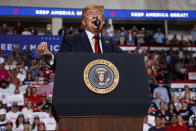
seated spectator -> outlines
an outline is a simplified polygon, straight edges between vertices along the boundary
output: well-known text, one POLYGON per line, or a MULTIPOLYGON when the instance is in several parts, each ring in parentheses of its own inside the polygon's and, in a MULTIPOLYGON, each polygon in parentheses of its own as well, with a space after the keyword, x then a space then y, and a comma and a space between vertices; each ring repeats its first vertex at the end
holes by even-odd
POLYGON ((187 101, 181 100, 181 104, 182 106, 180 110, 179 111, 179 115, 181 115, 183 119, 187 124, 188 122, 189 118, 193 113, 190 109, 188 105, 189 104, 185 102, 187 101))
POLYGON ((4 109, 0 109, 0 129, 1 131, 5 131, 6 129, 6 110, 4 109))
POLYGON ((114 30, 113 25, 109 24, 107 28, 106 27, 106 32, 107 36, 111 36, 110 37, 114 36, 114 30))
POLYGON ((6 124, 6 131, 13 131, 13 122, 11 121, 7 121, 6 124))
POLYGON ((44 72, 42 71, 40 72, 39 81, 42 81, 43 82, 45 78, 44 76, 44 72))
POLYGON ((189 118, 188 124, 189 130, 193 130, 196 129, 196 116, 194 112, 189 118))
POLYGON ((26 64, 29 65, 30 65, 31 61, 33 57, 32 51, 30 49, 29 44, 25 44, 25 48, 23 50, 23 54, 27 56, 26 64))
POLYGON ((186 42, 187 43, 184 39, 184 35, 181 35, 180 39, 181 38, 179 42, 179 46, 186 46, 186 42))
POLYGON ((169 102, 169 97, 167 89, 164 87, 163 86, 163 81, 161 80, 159 80, 159 86, 158 87, 154 89, 153 94, 153 98, 157 97, 156 96, 156 93, 159 92, 161 93, 161 100, 163 100, 167 105, 169 102))
POLYGON ((32 77, 34 81, 35 80, 35 76, 38 75, 39 76, 41 71, 38 65, 37 67, 36 65, 35 69, 33 69, 31 73, 32 73, 32 77))
POLYGON ((152 35, 151 35, 149 31, 146 31, 146 33, 144 39, 146 45, 152 45, 154 43, 154 39, 152 35))
POLYGON ((61 29, 58 31, 58 35, 63 36, 67 35, 67 31, 64 25, 63 25, 61 29))
MULTIPOLYGON (((160 103, 160 109, 156 112, 156 116, 164 117, 168 118, 169 117, 169 114, 167 114, 167 106, 163 101, 161 102, 160 103)), ((166 120, 168 121, 169 119, 166 120)))
POLYGON ((40 123, 40 119, 39 116, 35 116, 33 122, 31 129, 33 131, 37 131, 40 123))
POLYGON ((179 127, 177 122, 177 118, 176 115, 173 115, 171 118, 171 124, 167 125, 166 127, 167 131, 179 131, 179 127))
POLYGON ((27 72, 26 72, 25 68, 20 67, 22 66, 16 65, 15 71, 16 75, 16 77, 21 81, 19 82, 23 82, 25 80, 27 72))
POLYGON ((23 113, 26 120, 30 120, 31 116, 31 114, 33 111, 33 105, 32 101, 27 101, 26 105, 27 106, 23 107, 22 112, 23 113))
POLYGON ((8 94, 9 95, 13 93, 10 93, 10 89, 8 87, 8 82, 7 82, 4 80, 0 82, 0 88, 1 86, 0 91, 0 99, 2 102, 2 104, 6 104, 7 98, 8 94))
POLYGON ((151 105, 149 109, 148 110, 148 115, 147 116, 148 122, 151 126, 155 126, 155 116, 157 109, 156 109, 151 105))
POLYGON ((26 76, 26 78, 23 83, 25 84, 23 85, 30 85, 31 84, 33 80, 32 81, 32 76, 31 72, 28 72, 26 76))
POLYGON ((128 37, 127 35, 128 40, 127 41, 127 45, 134 45, 134 41, 132 31, 130 28, 128 31, 128 35, 127 33, 128 37))
POLYGON ((163 80, 164 83, 168 82, 169 75, 168 71, 169 72, 167 68, 166 66, 165 68, 165 63, 160 63, 159 66, 160 67, 157 71, 157 78, 156 76, 157 80, 163 80))
POLYGON ((176 112, 175 107, 173 103, 169 103, 167 113, 169 115, 165 117, 168 117, 165 119, 169 120, 167 122, 168 125, 170 122, 170 120, 173 115, 177 115, 177 110, 176 112))
POLYGON ((19 131, 24 130, 24 125, 25 119, 23 114, 19 114, 16 120, 14 129, 15 131, 19 131))
MULTIPOLYGON (((52 94, 50 94, 47 99, 47 101, 51 104, 49 105, 53 106, 52 101, 52 94)), ((54 109, 53 107, 52 109, 54 109)), ((55 112, 55 111, 54 110, 54 112, 55 112)))
POLYGON ((158 92, 157 91, 156 96, 152 101, 154 103, 155 103, 157 109, 160 109, 160 102, 162 101, 161 98, 161 94, 162 93, 158 92))
POLYGON ((21 22, 17 22, 17 24, 14 28, 13 32, 15 33, 13 34, 18 34, 16 35, 21 34, 22 34, 23 28, 21 22))
POLYGON ((38 105, 37 103, 37 107, 39 111, 46 111, 46 110, 51 108, 52 106, 52 104, 47 101, 46 96, 42 96, 41 101, 38 105))
POLYGON ((144 40, 145 35, 143 31, 138 31, 137 35, 136 33, 137 40, 137 44, 141 45, 144 44, 145 41, 144 40))
POLYGON ((9 76, 10 75, 8 71, 8 70, 5 69, 5 64, 3 62, 0 66, 0 83, 2 80, 6 80, 9 76))
POLYGON ((188 93, 189 93, 190 97, 191 100, 195 100, 195 96, 196 97, 193 92, 190 91, 189 86, 190 85, 185 85, 184 87, 184 91, 181 93, 180 98, 183 99, 185 98, 185 94, 188 93))
POLYGON ((147 131, 152 127, 148 122, 148 117, 146 115, 144 118, 143 127, 143 131, 147 131))
POLYGON ((15 42, 14 44, 14 48, 12 49, 12 53, 14 61, 16 61, 18 64, 20 56, 21 52, 21 50, 20 50, 18 42, 15 42))
POLYGON ((8 29, 6 24, 3 24, 1 28, 0 29, 0 34, 9 34, 9 29, 8 29))
POLYGON ((39 127, 38 125, 38 130, 41 131, 45 131, 46 130, 45 123, 44 122, 40 122, 39 127))
POLYGON ((9 71, 13 70, 13 69, 17 66, 12 63, 13 62, 12 59, 9 58, 6 63, 5 65, 5 69, 9 71))
POLYGON ((25 120, 24 125, 24 131, 31 131, 31 126, 29 120, 25 120))
POLYGON ((1 100, 0 101, 0 111, 2 109, 6 109, 5 105, 3 104, 1 100))
POLYGON ((70 35, 74 33, 74 29, 73 26, 70 26, 67 32, 68 35, 70 35))
POLYGON ((43 81, 40 81, 39 78, 40 76, 39 75, 35 75, 35 80, 31 82, 31 86, 36 87, 39 89, 43 84, 43 81))
POLYGON ((28 101, 32 101, 35 108, 37 105, 38 104, 39 104, 42 96, 38 95, 37 92, 37 88, 36 87, 32 87, 32 95, 28 97, 28 101))
POLYGON ((178 97, 176 96, 172 96, 172 102, 174 105, 176 111, 177 111, 178 113, 181 108, 182 107, 178 97))
POLYGON ((51 95, 53 91, 53 86, 50 84, 48 84, 48 79, 46 78, 45 77, 43 85, 39 87, 41 88, 38 89, 38 94, 42 95, 46 95, 46 97, 48 97, 50 93, 51 95))
POLYGON ((51 27, 50 29, 49 26, 46 30, 45 35, 52 35, 51 27))
POLYGON ((154 35, 155 42, 158 44, 163 44, 164 43, 164 39, 165 37, 163 33, 161 33, 160 27, 154 35))
POLYGON ((26 89, 26 91, 24 95, 24 98, 27 99, 28 99, 28 96, 29 98, 32 94, 32 88, 28 86, 26 89))
POLYGON ((53 115, 52 116, 51 108, 52 107, 48 108, 45 110, 49 115, 50 116, 46 119, 44 121, 46 129, 47 130, 58 130, 58 126, 56 121, 53 115))
POLYGON ((10 94, 14 94, 16 89, 19 89, 20 85, 20 80, 15 76, 13 76, 12 80, 12 84, 11 82, 8 87, 10 94))
POLYGON ((32 35, 37 35, 38 34, 37 31, 34 26, 31 26, 29 30, 30 31, 32 35))
POLYGON ((126 42, 126 31, 124 27, 121 27, 120 31, 118 33, 118 37, 120 44, 120 45, 124 45, 126 42))
POLYGON ((32 35, 32 34, 28 29, 28 27, 25 27, 23 33, 22 31, 22 35, 32 35))
POLYGON ((163 115, 162 117, 160 117, 161 121, 161 125, 164 129, 166 125, 166 119, 163 115))
POLYGON ((162 128, 161 120, 159 116, 156 116, 155 121, 156 125, 150 128, 149 131, 166 131, 166 130, 163 126, 162 128))
MULTIPOLYGON (((9 111, 6 115, 6 119, 9 120, 11 120, 14 124, 16 122, 16 118, 17 119, 19 114, 21 114, 20 110, 19 112, 19 107, 17 103, 15 102, 12 104, 11 111, 9 111)), ((15 126, 14 125, 14 127, 15 127, 15 126)))
POLYGON ((179 127, 178 131, 187 131, 188 130, 188 126, 187 125, 184 121, 181 115, 178 115, 177 118, 178 125, 179 127))
POLYGON ((194 104, 195 102, 191 99, 190 94, 190 92, 186 92, 185 95, 184 99, 182 99, 186 101, 186 103, 190 104, 194 104))
POLYGON ((176 34, 174 34, 172 39, 170 41, 170 45, 177 45, 179 41, 176 34))

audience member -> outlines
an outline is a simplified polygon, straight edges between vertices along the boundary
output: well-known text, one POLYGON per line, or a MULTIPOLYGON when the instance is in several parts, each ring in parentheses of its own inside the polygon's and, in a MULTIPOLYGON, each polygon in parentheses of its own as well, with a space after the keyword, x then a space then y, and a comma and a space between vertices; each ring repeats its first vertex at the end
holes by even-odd
POLYGON ((163 86, 163 81, 161 80, 159 80, 159 86, 158 87, 154 89, 153 96, 154 99, 156 97, 156 93, 159 92, 161 93, 161 100, 163 100, 167 105, 169 102, 169 97, 167 89, 164 87, 163 86))
POLYGON ((166 131, 166 128, 162 127, 161 120, 159 116, 156 116, 155 121, 156 125, 151 127, 148 131, 166 131))
POLYGON ((20 35, 21 33, 22 35, 23 28, 21 22, 17 22, 17 24, 14 28, 14 32, 13 30, 14 34, 20 35))
POLYGON ((154 35, 155 42, 158 44, 162 44, 163 46, 164 42, 165 37, 163 33, 161 33, 160 27, 154 35))
POLYGON ((4 109, 0 109, 0 129, 1 131, 5 131, 6 129, 6 110, 4 109))

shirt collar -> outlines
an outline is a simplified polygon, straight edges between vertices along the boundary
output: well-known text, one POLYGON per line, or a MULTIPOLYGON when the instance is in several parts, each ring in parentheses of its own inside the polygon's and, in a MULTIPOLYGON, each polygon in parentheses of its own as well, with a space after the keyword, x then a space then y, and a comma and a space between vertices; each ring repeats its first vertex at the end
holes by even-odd
POLYGON ((93 38, 95 35, 89 31, 87 30, 85 30, 85 31, 87 35, 90 40, 93 39, 93 38))

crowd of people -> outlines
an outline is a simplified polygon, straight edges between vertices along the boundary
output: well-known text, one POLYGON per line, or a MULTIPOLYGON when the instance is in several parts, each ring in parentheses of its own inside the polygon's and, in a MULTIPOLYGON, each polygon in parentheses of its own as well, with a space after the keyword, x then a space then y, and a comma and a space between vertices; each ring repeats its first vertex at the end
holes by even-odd
POLYGON ((196 94, 190 90, 190 88, 188 84, 184 86, 184 89, 180 92, 176 93, 172 93, 170 86, 171 81, 188 81, 188 74, 187 76, 188 69, 196 69, 196 51, 188 51, 181 48, 177 51, 173 51, 172 48, 168 51, 151 51, 148 49, 142 50, 139 46, 136 50, 136 53, 143 54, 145 62, 146 70, 150 88, 150 95, 152 99, 152 102, 148 111, 148 115, 145 117, 143 131, 158 131, 162 130, 169 131, 181 131, 196 130, 196 94))
POLYGON ((57 123, 51 111, 52 105, 52 98, 54 75, 54 71, 50 70, 46 65, 43 59, 35 59, 27 44, 25 49, 21 50, 18 43, 15 43, 15 47, 12 51, 11 56, 7 57, 1 49, 0 52, 0 130, 3 131, 24 131, 22 130, 28 131, 33 130, 31 131, 42 130, 54 130, 58 129, 57 123))
MULTIPOLYGON (((140 29, 135 26, 131 27, 133 28, 125 29, 126 28, 122 27, 119 29, 114 29, 114 26, 110 24, 106 25, 105 25, 102 31, 102 35, 106 37, 110 37, 117 40, 120 45, 169 45, 180 45, 184 46, 188 45, 196 45, 196 25, 194 26, 190 32, 191 38, 186 40, 185 41, 184 36, 183 34, 174 34, 172 38, 173 39, 168 39, 160 28, 159 27, 156 31, 148 30, 144 27, 140 29), (180 35, 180 39, 176 36, 180 35)), ((14 30, 9 30, 6 24, 3 24, 0 28, 0 34, 8 34, 27 35, 38 35, 38 33, 37 29, 33 26, 27 27, 23 27, 22 23, 21 22, 17 22, 16 26, 12 29, 14 30)), ((82 23, 78 29, 71 26, 67 28, 63 25, 61 29, 59 29, 58 34, 62 36, 67 35, 78 33, 81 33, 84 29, 82 23)), ((46 30, 43 35, 52 35, 52 32, 51 28, 46 28, 46 30)))

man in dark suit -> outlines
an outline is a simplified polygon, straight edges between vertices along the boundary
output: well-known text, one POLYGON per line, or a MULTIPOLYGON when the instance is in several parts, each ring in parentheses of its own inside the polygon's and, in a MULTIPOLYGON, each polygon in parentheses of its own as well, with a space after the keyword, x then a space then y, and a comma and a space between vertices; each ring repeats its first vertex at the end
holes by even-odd
MULTIPOLYGON (((101 5, 91 5, 85 7, 82 12, 82 23, 84 27, 85 30, 82 33, 73 35, 65 36, 63 39, 62 44, 60 50, 60 52, 83 52, 102 53, 123 53, 123 52, 116 44, 114 40, 110 39, 103 38, 100 32, 98 35, 98 29, 96 24, 95 23, 96 20, 98 20, 100 24, 99 28, 101 33, 104 24, 105 23, 104 18, 104 7, 101 5), (99 35, 100 38, 99 43, 97 37, 99 35)), ((52 53, 49 50, 46 42, 42 42, 37 48, 37 54, 42 56, 47 55, 51 56, 52 60, 50 64, 50 65, 54 63, 53 62, 54 57, 52 53)))

